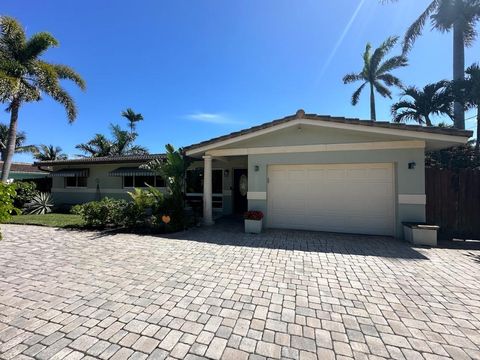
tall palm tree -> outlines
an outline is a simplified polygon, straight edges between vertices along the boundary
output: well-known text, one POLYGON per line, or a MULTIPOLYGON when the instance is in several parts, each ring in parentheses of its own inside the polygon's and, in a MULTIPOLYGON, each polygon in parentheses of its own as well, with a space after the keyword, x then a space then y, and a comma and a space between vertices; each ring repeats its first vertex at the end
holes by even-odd
POLYGON ((363 82, 358 89, 353 93, 351 103, 355 106, 358 102, 362 91, 366 85, 369 85, 370 91, 370 103, 371 119, 376 121, 375 91, 379 93, 381 96, 391 98, 391 91, 387 88, 393 86, 401 87, 401 82, 398 78, 391 74, 391 71, 401 67, 407 66, 407 59, 402 55, 389 58, 385 60, 385 56, 389 53, 398 41, 398 37, 389 37, 386 41, 381 44, 372 54, 371 49, 372 47, 370 43, 367 44, 363 57, 363 68, 361 72, 346 75, 343 79, 344 84, 360 81, 363 82))
POLYGON ((456 100, 464 106, 464 109, 477 109, 477 138, 475 148, 480 153, 480 64, 472 64, 465 72, 467 76, 465 79, 452 82, 452 89, 456 100))
MULTIPOLYGON (((26 133, 22 131, 18 131, 16 135, 15 149, 15 153, 33 153, 38 149, 33 145, 25 145, 26 139, 26 133)), ((8 140, 9 126, 0 122, 0 155, 1 161, 5 161, 7 154, 7 144, 6 146, 8 140)))
POLYGON ((69 122, 73 122, 77 115, 77 109, 74 100, 60 84, 60 80, 66 79, 71 80, 83 90, 86 82, 72 69, 66 65, 52 64, 41 59, 42 55, 50 48, 58 45, 57 41, 50 33, 42 32, 32 35, 28 40, 21 25, 13 18, 1 15, 0 20, 0 101, 8 104, 7 109, 10 113, 10 124, 7 145, 7 150, 2 172, 2 182, 6 182, 8 178, 15 148, 19 110, 25 102, 39 101, 43 95, 47 95, 65 107, 69 122))
POLYGON ((136 128, 136 123, 140 121, 144 120, 143 115, 140 113, 135 113, 132 108, 127 108, 126 110, 121 113, 121 116, 125 118, 129 121, 130 133, 133 134, 136 128))
POLYGON ((136 133, 131 134, 128 130, 123 130, 117 125, 111 125, 110 128, 112 136, 112 139, 108 139, 105 135, 100 134, 96 134, 93 139, 92 139, 86 143, 77 145, 76 148, 93 157, 118 156, 124 155, 147 154, 148 150, 142 146, 134 145, 137 135, 136 133))
POLYGON ((449 82, 444 80, 433 84, 428 84, 422 90, 414 86, 408 87, 403 91, 401 95, 410 98, 401 100, 392 106, 392 113, 395 122, 415 121, 420 124, 425 124, 432 127, 431 115, 446 115, 453 119, 452 101, 452 97, 448 89, 449 82))
POLYGON ((33 155, 36 160, 43 161, 66 160, 68 158, 66 154, 63 151, 61 147, 57 146, 41 144, 42 145, 39 145, 38 151, 33 154, 35 155, 33 155))
MULTIPOLYGON (((476 23, 480 20, 480 0, 432 0, 424 11, 408 29, 405 35, 403 43, 403 49, 404 53, 408 52, 412 47, 416 39, 421 35, 427 21, 430 20, 434 28, 442 32, 449 32, 453 30, 453 80, 459 80, 464 78, 465 64, 465 46, 471 46, 476 38, 477 34, 475 27, 476 23)), ((462 104, 456 102, 454 106, 454 123, 456 128, 465 129, 465 119, 464 110, 462 104)))

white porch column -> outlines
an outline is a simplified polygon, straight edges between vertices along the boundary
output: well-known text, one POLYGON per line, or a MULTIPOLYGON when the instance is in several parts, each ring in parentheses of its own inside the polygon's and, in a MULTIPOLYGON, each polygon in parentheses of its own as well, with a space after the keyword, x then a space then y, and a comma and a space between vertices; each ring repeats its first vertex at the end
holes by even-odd
POLYGON ((203 200, 203 221, 205 225, 213 225, 214 223, 212 213, 212 156, 207 155, 203 156, 204 162, 204 177, 203 200))

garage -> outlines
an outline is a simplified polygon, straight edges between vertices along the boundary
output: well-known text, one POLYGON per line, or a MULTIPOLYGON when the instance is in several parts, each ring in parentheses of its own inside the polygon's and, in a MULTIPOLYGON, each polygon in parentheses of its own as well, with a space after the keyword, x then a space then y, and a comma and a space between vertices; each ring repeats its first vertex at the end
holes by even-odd
POLYGON ((395 230, 394 201, 394 172, 392 163, 381 163, 369 164, 321 164, 299 165, 268 165, 267 194, 267 226, 271 228, 281 228, 349 233, 383 235, 394 235, 395 230))

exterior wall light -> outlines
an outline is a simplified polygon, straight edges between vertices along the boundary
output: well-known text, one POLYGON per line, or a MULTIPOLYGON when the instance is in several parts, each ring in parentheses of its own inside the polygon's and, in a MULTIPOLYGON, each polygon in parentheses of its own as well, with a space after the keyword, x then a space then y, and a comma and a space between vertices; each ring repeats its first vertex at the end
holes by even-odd
POLYGON ((224 172, 224 177, 228 177, 229 175, 229 169, 225 169, 224 172))
POLYGON ((416 163, 414 162, 409 162, 408 165, 408 169, 415 169, 416 165, 416 163))
POLYGON ((259 165, 255 165, 254 167, 254 171, 257 172, 259 171, 259 165))

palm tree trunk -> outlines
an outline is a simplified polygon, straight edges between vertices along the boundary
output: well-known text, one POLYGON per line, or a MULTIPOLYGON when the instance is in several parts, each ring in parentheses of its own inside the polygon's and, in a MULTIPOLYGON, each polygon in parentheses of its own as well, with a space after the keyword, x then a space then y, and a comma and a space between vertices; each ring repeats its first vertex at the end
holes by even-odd
POLYGON ((2 175, 1 182, 6 183, 9 177, 10 170, 13 159, 13 156, 15 152, 16 138, 16 133, 18 120, 18 116, 20 105, 20 100, 14 99, 11 105, 11 114, 10 123, 6 148, 6 156, 3 164, 2 171, 2 175))
MULTIPOLYGON (((465 65, 465 51, 464 28, 463 23, 461 19, 455 21, 453 29, 453 80, 459 80, 464 79, 465 65)), ((455 101, 454 106, 454 124, 455 128, 460 129, 465 129, 465 112, 463 107, 461 103, 455 101)))
POLYGON ((477 136, 475 148, 476 148, 477 153, 480 153, 480 107, 477 107, 477 136))
POLYGON ((374 121, 376 121, 376 117, 375 100, 374 88, 373 84, 370 84, 370 101, 371 119, 374 121))
POLYGON ((430 115, 425 115, 425 122, 428 127, 433 125, 432 124, 430 117, 428 116, 430 115))

